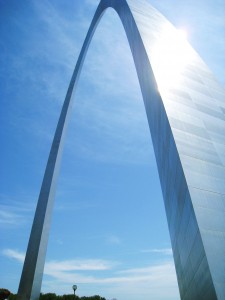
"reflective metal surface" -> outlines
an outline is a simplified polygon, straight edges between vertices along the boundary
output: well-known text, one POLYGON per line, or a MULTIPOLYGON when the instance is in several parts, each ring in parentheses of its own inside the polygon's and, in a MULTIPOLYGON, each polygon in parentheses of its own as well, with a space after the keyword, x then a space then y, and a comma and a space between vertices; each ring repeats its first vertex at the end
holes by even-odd
POLYGON ((19 290, 18 299, 38 299, 40 290, 51 215, 54 198, 55 182, 65 130, 71 103, 71 97, 74 85, 77 81, 91 38, 103 12, 110 6, 116 10, 124 26, 133 56, 144 101, 155 152, 165 204, 181 298, 187 300, 203 300, 225 299, 225 166, 225 92, 215 80, 205 64, 188 44, 162 15, 143 0, 102 0, 99 5, 82 48, 67 94, 55 135, 46 170, 30 238, 19 290))

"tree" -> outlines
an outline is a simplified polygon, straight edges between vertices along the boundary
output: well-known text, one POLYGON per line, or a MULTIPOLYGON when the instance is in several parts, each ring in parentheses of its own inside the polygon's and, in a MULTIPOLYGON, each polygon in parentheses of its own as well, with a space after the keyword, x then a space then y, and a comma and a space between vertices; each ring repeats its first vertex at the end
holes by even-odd
POLYGON ((9 298, 8 297, 10 296, 10 291, 6 289, 2 288, 0 288, 0 300, 4 300, 9 298))
MULTIPOLYGON (((69 294, 61 296, 59 296, 54 293, 50 293, 42 294, 41 292, 39 300, 105 300, 107 299, 98 295, 86 297, 87 296, 80 297, 76 295, 74 296, 73 294, 69 294)), ((11 294, 8 299, 9 300, 16 300, 16 295, 11 294)), ((4 300, 8 298, 0 298, 0 300, 4 300)))
POLYGON ((62 297, 58 299, 62 300, 80 300, 80 298, 76 295, 68 294, 70 295, 65 295, 61 296, 62 297))
POLYGON ((58 295, 57 297, 55 293, 48 293, 46 294, 41 294, 40 296, 40 300, 54 300, 58 299, 58 295))

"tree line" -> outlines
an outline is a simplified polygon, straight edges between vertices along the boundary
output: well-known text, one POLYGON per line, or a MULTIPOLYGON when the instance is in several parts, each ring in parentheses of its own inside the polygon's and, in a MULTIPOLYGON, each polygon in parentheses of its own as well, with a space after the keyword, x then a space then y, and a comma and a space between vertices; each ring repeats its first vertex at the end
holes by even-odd
MULTIPOLYGON (((41 293, 40 296, 39 300, 105 300, 107 299, 98 295, 92 296, 87 297, 85 296, 80 297, 76 295, 70 294, 60 296, 55 294, 56 293, 47 293, 45 294, 41 293)), ((0 300, 6 300, 4 299, 12 300, 16 300, 16 296, 18 295, 10 293, 8 290, 4 289, 0 289, 0 300)))

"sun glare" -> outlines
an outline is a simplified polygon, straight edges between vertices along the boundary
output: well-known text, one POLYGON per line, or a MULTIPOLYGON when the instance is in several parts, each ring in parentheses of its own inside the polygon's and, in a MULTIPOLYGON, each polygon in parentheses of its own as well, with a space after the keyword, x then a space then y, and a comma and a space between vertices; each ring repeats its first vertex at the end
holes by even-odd
POLYGON ((162 92, 170 88, 173 88, 179 85, 182 77, 182 72, 187 64, 192 60, 193 56, 193 52, 191 48, 187 42, 187 33, 183 29, 177 30, 169 26, 165 27, 160 36, 158 41, 153 48, 151 57, 151 61, 156 79, 157 79, 158 87, 159 91, 162 92))
POLYGON ((177 29, 176 32, 177 30, 177 35, 179 38, 184 40, 187 41, 187 36, 188 38, 187 32, 183 29, 177 29))

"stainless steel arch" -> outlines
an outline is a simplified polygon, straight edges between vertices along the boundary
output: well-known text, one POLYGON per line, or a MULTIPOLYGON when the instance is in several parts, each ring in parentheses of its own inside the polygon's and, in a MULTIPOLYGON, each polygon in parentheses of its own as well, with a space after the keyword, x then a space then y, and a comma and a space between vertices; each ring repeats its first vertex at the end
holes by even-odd
POLYGON ((105 10, 109 7, 115 8, 122 22, 127 36, 134 60, 144 101, 155 152, 168 220, 181 298, 194 300, 205 299, 225 299, 225 261, 224 257, 225 249, 225 187, 224 183, 225 173, 225 159, 224 155, 225 147, 225 92, 216 82, 206 66, 186 42, 178 51, 179 57, 173 57, 173 52, 177 51, 178 44, 170 49, 170 43, 174 43, 173 36, 176 36, 176 31, 164 17, 144 0, 101 0, 90 26, 74 71, 61 112, 48 160, 36 210, 18 292, 18 300, 35 300, 39 298, 46 252, 57 177, 66 129, 71 109, 72 96, 89 44, 100 19, 105 10), (162 78, 161 73, 170 75, 175 71, 179 78, 175 76, 172 84, 167 76, 166 86, 162 78), (169 44, 162 45, 165 51, 160 53, 160 49, 155 46, 160 43, 165 33, 169 44), (161 60, 165 60, 159 73, 159 61, 156 57, 157 50, 161 56, 161 60), (179 59, 187 49, 187 56, 184 65, 179 59), (166 64, 172 61, 171 66, 166 64))

